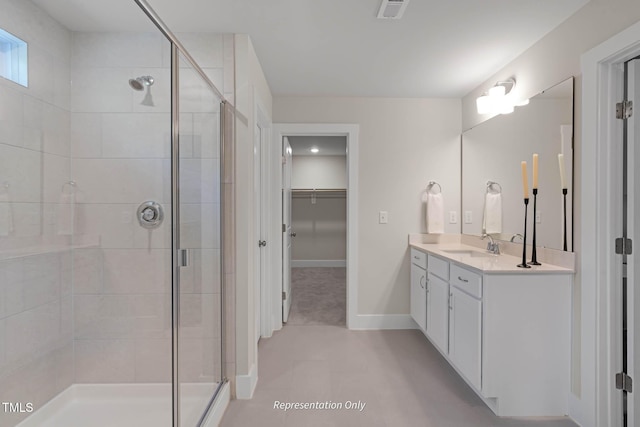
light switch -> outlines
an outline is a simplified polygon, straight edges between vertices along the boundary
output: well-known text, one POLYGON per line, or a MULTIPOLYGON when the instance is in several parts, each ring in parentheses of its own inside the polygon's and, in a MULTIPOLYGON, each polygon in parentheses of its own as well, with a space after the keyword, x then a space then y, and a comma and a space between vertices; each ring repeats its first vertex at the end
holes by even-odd
POLYGON ((455 211, 450 211, 449 214, 449 223, 452 224, 456 224, 458 220, 457 217, 457 212, 455 211))
POLYGON ((380 211, 379 214, 379 223, 382 224, 387 224, 388 222, 388 212, 386 211, 380 211))
POLYGON ((464 220, 465 224, 470 224, 473 222, 472 217, 472 211, 465 211, 464 216, 464 220))

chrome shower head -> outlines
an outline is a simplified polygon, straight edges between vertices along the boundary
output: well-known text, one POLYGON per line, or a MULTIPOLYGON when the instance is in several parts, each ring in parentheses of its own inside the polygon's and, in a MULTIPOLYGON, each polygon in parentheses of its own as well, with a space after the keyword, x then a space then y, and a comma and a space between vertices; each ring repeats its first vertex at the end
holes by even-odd
POLYGON ((145 87, 149 87, 154 84, 154 78, 151 76, 141 76, 134 79, 129 79, 129 84, 134 90, 138 91, 142 91, 145 87))

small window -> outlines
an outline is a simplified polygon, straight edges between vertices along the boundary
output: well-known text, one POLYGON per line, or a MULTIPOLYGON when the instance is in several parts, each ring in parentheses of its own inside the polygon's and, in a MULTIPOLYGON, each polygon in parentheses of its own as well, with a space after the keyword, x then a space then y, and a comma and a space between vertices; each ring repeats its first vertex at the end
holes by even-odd
POLYGON ((15 36, 1 29, 0 30, 0 76, 26 87, 28 86, 27 51, 27 43, 15 36))

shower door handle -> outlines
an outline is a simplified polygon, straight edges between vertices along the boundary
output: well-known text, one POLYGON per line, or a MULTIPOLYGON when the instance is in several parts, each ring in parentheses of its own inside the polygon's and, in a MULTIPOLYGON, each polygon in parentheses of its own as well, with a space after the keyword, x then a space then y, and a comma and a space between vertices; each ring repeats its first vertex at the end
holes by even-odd
POLYGON ((179 252, 179 266, 182 267, 188 267, 190 263, 189 250, 187 249, 180 249, 179 252))

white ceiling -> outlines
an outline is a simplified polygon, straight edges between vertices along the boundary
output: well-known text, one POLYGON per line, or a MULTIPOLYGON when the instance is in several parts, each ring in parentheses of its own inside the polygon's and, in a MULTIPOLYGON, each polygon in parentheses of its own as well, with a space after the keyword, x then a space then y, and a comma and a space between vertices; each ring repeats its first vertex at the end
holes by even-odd
POLYGON ((346 137, 340 136, 289 136, 288 139, 292 149, 292 156, 308 156, 312 155, 325 156, 346 156, 346 137), (316 155, 309 150, 313 147, 317 147, 319 151, 316 155))
MULTIPOLYGON (((583 6, 589 0, 411 0, 402 20, 377 20, 376 16, 381 0, 149 0, 150 4, 174 32, 228 32, 249 34, 274 95, 315 95, 405 97, 462 97, 483 82, 583 6)), ((33 0, 69 28, 80 31, 133 31, 150 28, 132 0, 33 0)))

